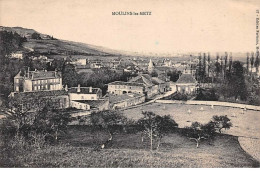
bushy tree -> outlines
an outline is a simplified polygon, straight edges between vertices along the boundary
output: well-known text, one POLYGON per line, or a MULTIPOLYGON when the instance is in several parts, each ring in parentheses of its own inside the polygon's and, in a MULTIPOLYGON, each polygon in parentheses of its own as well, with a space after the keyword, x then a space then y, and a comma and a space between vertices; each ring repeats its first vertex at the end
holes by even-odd
POLYGON ((35 98, 35 103, 31 102, 34 106, 33 108, 29 108, 24 106, 19 100, 12 100, 10 103, 9 115, 4 121, 4 127, 1 132, 6 135, 6 138, 17 140, 24 139, 26 143, 30 145, 34 145, 38 144, 37 147, 40 148, 39 144, 43 144, 46 143, 47 138, 53 142, 58 140, 58 135, 65 132, 68 124, 71 119, 70 114, 63 110, 57 110, 50 108, 49 104, 53 104, 50 100, 44 101, 39 98, 35 98), (41 139, 38 138, 41 137, 41 139))
POLYGON ((104 111, 92 112, 90 116, 90 121, 93 127, 100 128, 109 134, 110 138, 104 143, 101 146, 101 148, 105 148, 107 144, 112 142, 113 136, 117 131, 122 131, 124 126, 127 122, 127 120, 126 118, 121 112, 113 110, 106 110, 104 111))
POLYGON ((77 86, 78 82, 78 75, 76 71, 75 66, 71 64, 65 63, 62 70, 62 77, 63 85, 67 85, 69 87, 77 86))
POLYGON ((144 117, 138 120, 137 124, 141 126, 145 135, 149 137, 150 141, 150 149, 153 150, 154 139, 155 140, 157 140, 158 146, 157 144, 157 149, 159 148, 161 141, 162 137, 166 134, 173 130, 174 130, 174 128, 178 127, 178 124, 174 121, 170 115, 161 116, 157 115, 152 112, 142 112, 142 113, 144 117))
POLYGON ((170 81, 175 82, 179 79, 181 72, 179 71, 175 70, 173 71, 169 71, 167 72, 167 76, 170 76, 170 81))
POLYGON ((185 127, 183 131, 184 135, 188 137, 189 139, 197 141, 196 142, 196 147, 198 148, 200 143, 202 139, 206 140, 214 136, 215 131, 215 127, 213 123, 211 122, 210 122, 206 124, 202 124, 198 122, 193 122, 191 126, 189 127, 185 127))
POLYGON ((232 126, 231 120, 225 115, 226 116, 215 116, 217 115, 213 116, 212 121, 214 124, 215 129, 220 133, 222 133, 221 130, 224 129, 230 129, 232 126))
POLYGON ((218 99, 218 95, 217 97, 215 89, 210 89, 206 90, 201 88, 197 90, 199 91, 198 92, 195 99, 198 100, 202 100, 213 101, 217 101, 218 99))

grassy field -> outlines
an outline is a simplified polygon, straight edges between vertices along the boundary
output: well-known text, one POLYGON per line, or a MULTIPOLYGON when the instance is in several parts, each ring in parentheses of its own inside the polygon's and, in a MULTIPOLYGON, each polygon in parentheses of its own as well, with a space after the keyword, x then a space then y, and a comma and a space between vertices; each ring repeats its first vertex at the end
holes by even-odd
POLYGON ((242 136, 260 138, 260 111, 254 111, 248 110, 243 114, 241 114, 241 110, 237 108, 226 107, 216 106, 212 110, 210 106, 193 105, 177 104, 166 104, 155 103, 144 106, 126 110, 124 110, 124 114, 129 118, 137 120, 142 117, 142 111, 151 111, 157 114, 162 115, 171 115, 174 119, 179 125, 181 127, 190 126, 192 122, 197 121, 201 123, 206 123, 211 120, 213 115, 227 115, 231 120, 233 127, 229 130, 223 131, 226 133, 237 136, 242 136), (187 114, 189 109, 191 110, 191 114, 187 114), (201 107, 203 107, 204 111, 200 111, 201 107), (237 117, 231 117, 234 113, 237 117))
POLYGON ((61 143, 63 145, 51 146, 41 149, 36 149, 15 157, 16 167, 138 167, 171 167, 175 168, 192 167, 231 167, 259 167, 259 163, 253 159, 246 153, 241 148, 237 140, 237 137, 226 135, 217 136, 213 141, 207 142, 209 141, 202 142, 199 148, 196 148, 195 142, 188 139, 175 133, 170 134, 163 138, 161 148, 152 152, 149 149, 149 142, 147 138, 142 144, 140 134, 119 134, 115 135, 112 145, 106 149, 95 151, 93 147, 99 144, 105 140, 108 136, 103 132, 99 132, 91 133, 88 129, 83 126, 79 127, 71 127, 68 133, 68 135, 61 138, 61 143))

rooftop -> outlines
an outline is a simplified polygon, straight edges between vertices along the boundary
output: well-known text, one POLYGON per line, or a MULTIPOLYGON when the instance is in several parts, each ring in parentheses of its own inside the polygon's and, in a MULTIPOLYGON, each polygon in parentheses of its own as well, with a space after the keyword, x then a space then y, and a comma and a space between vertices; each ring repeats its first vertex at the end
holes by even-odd
POLYGON ((153 84, 157 85, 160 84, 165 83, 165 82, 157 77, 152 77, 148 74, 142 74, 138 76, 131 79, 129 82, 140 83, 142 83, 149 87, 150 86, 155 85, 153 84))
POLYGON ((196 83, 196 79, 190 74, 182 74, 179 78, 176 83, 196 83))
POLYGON ((123 85, 134 86, 138 86, 143 87, 145 86, 141 83, 129 82, 117 81, 115 81, 108 84, 109 85, 123 85))
MULTIPOLYGON (((24 76, 29 79, 34 80, 40 79, 55 78, 59 78, 61 77, 61 73, 56 71, 47 71, 42 70, 40 71, 30 71, 25 73, 24 76)), ((21 76, 21 72, 19 72, 16 76, 17 78, 17 76, 21 76)))

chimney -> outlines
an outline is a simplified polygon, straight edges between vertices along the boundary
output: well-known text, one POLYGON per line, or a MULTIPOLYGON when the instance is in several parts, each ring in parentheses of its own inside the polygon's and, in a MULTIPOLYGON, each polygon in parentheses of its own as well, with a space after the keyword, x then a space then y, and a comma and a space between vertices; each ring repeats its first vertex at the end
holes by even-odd
POLYGON ((89 87, 89 93, 92 93, 92 87, 89 87))
POLYGON ((78 84, 77 91, 79 94, 80 92, 80 84, 78 84))
POLYGON ((68 91, 68 87, 66 83, 65 89, 66 93, 68 91))

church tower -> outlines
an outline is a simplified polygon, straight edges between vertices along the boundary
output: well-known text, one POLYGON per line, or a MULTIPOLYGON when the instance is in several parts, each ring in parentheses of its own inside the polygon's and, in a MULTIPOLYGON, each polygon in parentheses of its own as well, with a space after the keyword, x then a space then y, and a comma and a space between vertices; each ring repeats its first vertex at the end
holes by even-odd
POLYGON ((151 58, 148 66, 148 72, 151 73, 153 72, 154 68, 154 66, 152 61, 151 58))

